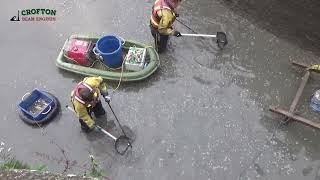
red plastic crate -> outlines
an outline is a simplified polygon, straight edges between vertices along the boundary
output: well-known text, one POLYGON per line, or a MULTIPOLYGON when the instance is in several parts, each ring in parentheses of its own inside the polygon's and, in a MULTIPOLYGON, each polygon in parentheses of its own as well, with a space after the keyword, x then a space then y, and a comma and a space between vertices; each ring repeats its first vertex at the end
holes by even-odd
POLYGON ((81 66, 86 66, 90 65, 90 55, 92 48, 92 42, 83 40, 75 39, 70 39, 67 44, 66 48, 64 50, 64 56, 70 61, 76 64, 83 65, 81 66))

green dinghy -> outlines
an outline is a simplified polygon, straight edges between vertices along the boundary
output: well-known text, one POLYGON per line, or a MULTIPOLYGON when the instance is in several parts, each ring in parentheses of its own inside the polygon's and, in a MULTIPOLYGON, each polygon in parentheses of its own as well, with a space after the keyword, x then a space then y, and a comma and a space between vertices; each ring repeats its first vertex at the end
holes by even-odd
POLYGON ((68 43, 69 39, 74 39, 81 40, 90 41, 95 44, 101 36, 97 35, 81 35, 75 34, 77 35, 71 35, 65 42, 57 58, 56 63, 57 67, 71 72, 87 76, 100 76, 104 79, 111 80, 132 81, 137 81, 142 80, 150 76, 156 71, 160 64, 159 56, 155 49, 151 46, 148 46, 141 43, 130 40, 126 40, 122 46, 122 53, 123 59, 128 52, 130 47, 142 48, 146 48, 144 67, 138 71, 133 71, 127 70, 123 62, 122 67, 117 69, 113 69, 108 67, 99 60, 97 60, 96 56, 91 56, 90 61, 93 63, 88 66, 84 66, 74 63, 68 59, 65 55, 64 50, 68 43))

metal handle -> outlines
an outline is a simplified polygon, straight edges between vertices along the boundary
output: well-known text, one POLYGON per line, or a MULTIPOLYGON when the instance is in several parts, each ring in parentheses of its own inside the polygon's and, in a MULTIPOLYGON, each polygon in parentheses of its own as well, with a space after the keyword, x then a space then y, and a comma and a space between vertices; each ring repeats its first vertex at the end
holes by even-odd
MULTIPOLYGON (((105 130, 101 127, 97 125, 94 127, 98 128, 98 130, 112 138, 114 140, 118 139, 117 138, 105 130)), ((71 111, 71 112, 76 113, 73 108, 72 108, 68 105, 66 105, 66 108, 71 111)))
POLYGON ((93 53, 96 55, 99 60, 103 60, 103 58, 100 54, 100 53, 95 51, 97 50, 96 45, 93 49, 93 53))
POLYGON ((202 34, 189 34, 181 33, 182 36, 186 36, 199 37, 207 37, 216 38, 217 35, 202 34))
POLYGON ((28 92, 24 94, 21 99, 23 100, 21 101, 24 101, 24 97, 28 94, 30 95, 32 93, 28 92))
POLYGON ((120 36, 117 37, 120 39, 122 47, 125 43, 125 39, 120 36))
POLYGON ((100 126, 96 125, 96 126, 99 130, 100 131, 105 134, 112 138, 113 140, 117 140, 117 138, 102 128, 100 126))
POLYGON ((47 112, 43 112, 42 114, 44 114, 44 115, 49 113, 52 107, 50 105, 49 108, 47 112))
POLYGON ((93 53, 97 56, 101 56, 100 55, 97 51, 96 53, 96 45, 93 49, 93 53))

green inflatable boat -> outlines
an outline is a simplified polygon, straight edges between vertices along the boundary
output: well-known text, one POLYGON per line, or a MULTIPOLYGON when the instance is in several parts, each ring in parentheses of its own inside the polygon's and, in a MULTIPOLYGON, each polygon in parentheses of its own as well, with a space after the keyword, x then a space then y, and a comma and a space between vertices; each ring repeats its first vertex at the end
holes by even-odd
POLYGON ((159 57, 156 51, 152 46, 148 46, 141 43, 130 40, 122 40, 122 62, 119 67, 115 68, 110 68, 103 62, 103 58, 97 54, 95 50, 95 46, 97 42, 102 36, 96 35, 82 35, 71 35, 65 42, 57 58, 56 63, 57 67, 71 72, 87 76, 100 76, 104 79, 110 80, 133 81, 137 81, 142 80, 150 76, 156 71, 160 64, 159 57), (138 53, 131 53, 133 52, 140 52, 138 53))

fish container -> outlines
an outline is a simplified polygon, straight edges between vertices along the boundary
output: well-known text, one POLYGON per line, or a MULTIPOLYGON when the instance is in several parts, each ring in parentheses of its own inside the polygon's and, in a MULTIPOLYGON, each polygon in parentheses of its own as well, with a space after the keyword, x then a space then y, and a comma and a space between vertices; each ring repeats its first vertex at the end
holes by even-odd
POLYGON ((22 100, 18 105, 18 108, 22 110, 28 117, 29 115, 31 119, 38 121, 43 119, 51 110, 55 105, 52 98, 49 97, 46 93, 41 91, 37 89, 34 89, 30 94, 29 96, 24 99, 23 97, 22 100))
POLYGON ((146 48, 142 48, 130 47, 128 53, 125 58, 125 66, 126 70, 135 71, 140 71, 144 68, 146 53, 146 48))
POLYGON ((122 64, 122 43, 120 39, 116 36, 111 35, 107 35, 102 37, 97 41, 96 46, 93 50, 93 51, 102 61, 105 65, 111 68, 117 68, 121 66, 122 64))

